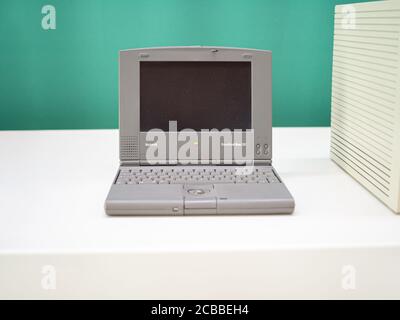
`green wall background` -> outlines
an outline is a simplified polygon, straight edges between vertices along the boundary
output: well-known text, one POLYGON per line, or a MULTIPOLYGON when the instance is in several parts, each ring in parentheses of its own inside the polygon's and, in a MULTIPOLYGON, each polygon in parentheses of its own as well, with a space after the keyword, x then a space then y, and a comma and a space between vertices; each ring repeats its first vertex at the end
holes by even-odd
POLYGON ((122 49, 157 46, 207 45, 267 49, 273 51, 273 122, 275 126, 328 126, 330 122, 330 95, 334 5, 351 2, 343 0, 132 0, 0 0, 0 130, 23 129, 118 128, 118 51, 122 49), (41 7, 47 4, 55 5, 57 12, 57 30, 44 31, 41 27, 41 7))

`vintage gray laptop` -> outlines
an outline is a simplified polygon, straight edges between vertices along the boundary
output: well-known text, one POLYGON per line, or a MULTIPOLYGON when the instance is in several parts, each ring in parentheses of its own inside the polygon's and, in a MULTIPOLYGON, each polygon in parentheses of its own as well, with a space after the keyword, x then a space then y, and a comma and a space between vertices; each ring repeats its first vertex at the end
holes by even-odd
POLYGON ((271 51, 207 47, 175 47, 126 50, 120 53, 120 166, 105 203, 105 210, 108 215, 175 215, 243 215, 266 214, 291 214, 294 209, 294 199, 272 166, 271 75, 271 51))

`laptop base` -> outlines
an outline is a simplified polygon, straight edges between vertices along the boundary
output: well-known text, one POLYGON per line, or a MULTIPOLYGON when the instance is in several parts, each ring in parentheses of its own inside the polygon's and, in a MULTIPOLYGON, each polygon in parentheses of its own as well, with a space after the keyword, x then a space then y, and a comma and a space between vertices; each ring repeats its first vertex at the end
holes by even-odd
MULTIPOLYGON (((187 183, 174 183, 160 184, 156 182, 152 183, 116 183, 121 172, 120 170, 106 200, 105 207, 107 215, 130 216, 180 216, 213 215, 253 215, 276 214, 292 214, 295 205, 294 200, 285 185, 281 182, 280 177, 275 183, 245 182, 221 183, 187 181, 187 183)), ((273 171, 272 166, 262 168, 273 171)), ((146 170, 153 170, 149 166, 146 170)), ((188 166, 186 170, 192 170, 188 166)))

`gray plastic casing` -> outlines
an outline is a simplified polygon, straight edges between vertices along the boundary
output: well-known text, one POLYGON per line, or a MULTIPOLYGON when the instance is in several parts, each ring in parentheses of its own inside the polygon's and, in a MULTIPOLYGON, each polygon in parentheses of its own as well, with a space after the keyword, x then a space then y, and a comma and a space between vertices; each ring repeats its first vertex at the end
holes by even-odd
MULTIPOLYGON (((140 61, 146 61, 230 61, 251 62, 252 113, 252 128, 254 132, 254 161, 270 165, 272 157, 272 57, 271 51, 265 51, 261 50, 194 46, 196 47, 175 47, 149 48, 125 50, 120 51, 119 60, 119 103, 120 153, 119 151, 121 165, 146 163, 145 132, 140 132, 140 61)), ((169 159, 165 159, 167 165, 169 159)))

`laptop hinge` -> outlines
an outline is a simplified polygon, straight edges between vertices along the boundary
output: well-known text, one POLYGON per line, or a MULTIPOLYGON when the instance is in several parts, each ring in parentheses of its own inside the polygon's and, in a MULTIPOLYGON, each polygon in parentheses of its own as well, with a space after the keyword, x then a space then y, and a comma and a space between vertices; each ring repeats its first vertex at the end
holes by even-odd
MULTIPOLYGON (((143 166, 154 165, 146 161, 133 160, 131 161, 123 161, 121 162, 121 166, 143 166)), ((272 165, 272 160, 254 160, 254 165, 263 166, 268 166, 272 165)), ((222 163, 218 164, 209 163, 205 164, 199 163, 197 164, 188 164, 191 165, 208 165, 215 166, 222 165, 220 166, 229 165, 237 165, 235 164, 226 164, 222 163)), ((176 162, 170 162, 166 161, 165 163, 161 163, 157 165, 164 166, 175 166, 180 164, 176 162)))
POLYGON ((268 166, 272 165, 272 160, 254 160, 254 165, 264 166, 268 166))
POLYGON ((140 164, 139 160, 132 160, 130 161, 122 161, 120 162, 120 166, 139 166, 140 164))

